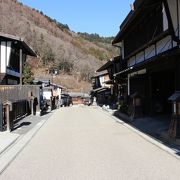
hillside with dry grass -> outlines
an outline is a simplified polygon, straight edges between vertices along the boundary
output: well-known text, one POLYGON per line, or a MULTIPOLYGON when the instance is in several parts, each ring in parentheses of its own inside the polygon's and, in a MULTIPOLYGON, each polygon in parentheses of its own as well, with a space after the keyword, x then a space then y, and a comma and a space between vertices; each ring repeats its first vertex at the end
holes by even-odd
POLYGON ((53 82, 62 85, 66 87, 71 91, 83 91, 87 92, 90 88, 90 84, 89 82, 90 78, 98 67, 102 65, 109 58, 118 54, 118 49, 112 47, 110 41, 105 38, 104 42, 102 37, 101 40, 95 39, 93 42, 93 37, 89 38, 88 33, 75 33, 69 29, 68 25, 61 24, 61 23, 43 14, 43 12, 33 9, 22 4, 15 0, 0 0, 0 31, 5 33, 14 35, 22 37, 38 54, 38 58, 34 59, 29 58, 28 62, 32 68, 35 77, 51 79, 52 81, 51 69, 55 68, 59 70, 60 74, 53 78, 53 82))

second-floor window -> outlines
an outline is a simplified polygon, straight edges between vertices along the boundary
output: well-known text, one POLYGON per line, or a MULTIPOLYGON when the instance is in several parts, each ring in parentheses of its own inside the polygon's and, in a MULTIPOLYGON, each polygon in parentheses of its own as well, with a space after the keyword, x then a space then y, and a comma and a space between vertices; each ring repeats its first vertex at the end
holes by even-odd
POLYGON ((19 49, 18 49, 12 44, 11 50, 10 59, 8 66, 11 70, 13 70, 17 72, 19 72, 20 59, 19 56, 20 56, 19 53, 19 49))
POLYGON ((159 35, 163 32, 163 7, 161 2, 154 7, 145 9, 143 13, 142 12, 134 23, 129 29, 128 33, 125 35, 124 40, 125 57, 129 55, 146 44, 153 39, 159 35))

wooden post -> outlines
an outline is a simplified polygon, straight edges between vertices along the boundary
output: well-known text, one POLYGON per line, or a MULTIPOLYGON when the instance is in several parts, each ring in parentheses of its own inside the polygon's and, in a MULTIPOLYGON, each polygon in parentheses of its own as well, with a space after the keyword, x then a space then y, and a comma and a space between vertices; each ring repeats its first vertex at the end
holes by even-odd
POLYGON ((33 112, 33 106, 34 98, 35 97, 31 96, 31 115, 35 114, 33 112))
POLYGON ((7 127, 7 131, 10 132, 11 130, 10 117, 10 110, 12 110, 12 102, 8 101, 5 101, 3 104, 5 108, 6 123, 7 127))
POLYGON ((0 104, 0 131, 3 131, 3 120, 4 122, 3 117, 3 106, 1 102, 0 104))
POLYGON ((179 58, 176 62, 176 70, 175 68, 176 72, 176 91, 180 91, 180 65, 179 58))
POLYGON ((6 104, 5 109, 6 107, 6 122, 7 128, 7 132, 10 132, 11 131, 10 124, 10 119, 9 114, 10 108, 9 104, 6 104))
POLYGON ((130 95, 130 75, 128 73, 128 95, 130 95))
POLYGON ((20 68, 19 66, 20 72, 20 85, 22 85, 22 65, 23 65, 22 61, 23 57, 21 56, 23 56, 22 49, 20 49, 19 59, 20 57, 19 61, 20 59, 20 68))
POLYGON ((153 97, 152 92, 152 75, 150 72, 148 76, 149 78, 149 95, 150 105, 149 103, 148 108, 150 111, 149 112, 151 116, 153 113, 153 105, 154 107, 153 103, 153 101, 152 97, 153 99, 152 95, 153 97))

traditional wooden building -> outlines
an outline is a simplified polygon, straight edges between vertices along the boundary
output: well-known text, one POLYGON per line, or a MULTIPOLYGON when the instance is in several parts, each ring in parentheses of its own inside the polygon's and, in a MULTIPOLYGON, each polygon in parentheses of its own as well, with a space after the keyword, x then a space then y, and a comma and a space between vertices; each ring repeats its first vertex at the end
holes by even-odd
POLYGON ((106 82, 110 80, 109 77, 108 73, 107 71, 103 71, 98 73, 90 79, 92 79, 92 87, 91 96, 96 98, 96 100, 97 104, 101 106, 104 105, 109 104, 111 101, 111 93, 112 95, 110 85, 107 85, 106 82))
POLYGON ((51 109, 59 108, 60 107, 61 97, 62 94, 65 93, 65 92, 67 88, 64 87, 60 85, 52 83, 51 84, 49 79, 45 79, 35 78, 33 82, 35 85, 39 85, 41 87, 40 96, 41 105, 43 106, 46 102, 46 100, 48 105, 52 105, 52 108, 51 109))
POLYGON ((120 72, 124 69, 126 68, 126 62, 124 61, 122 61, 122 56, 118 56, 113 58, 112 58, 108 61, 102 66, 97 70, 97 72, 101 72, 105 70, 109 71, 108 72, 109 78, 109 80, 105 82, 105 83, 110 85, 111 89, 111 92, 113 100, 116 104, 119 100, 120 96, 121 96, 125 93, 126 89, 126 86, 123 85, 126 85, 125 78, 122 78, 116 79, 114 75, 120 72))
POLYGON ((137 92, 141 97, 142 101, 143 113, 150 114, 171 113, 171 106, 167 99, 176 91, 180 91, 180 50, 179 46, 180 40, 180 0, 136 0, 133 5, 132 9, 120 27, 120 31, 116 36, 112 43, 114 45, 121 44, 122 61, 127 62, 127 67, 115 74, 116 79, 121 79, 126 76, 127 95, 131 95, 137 92))
POLYGON ((84 104, 84 102, 85 100, 90 98, 88 94, 80 92, 70 92, 69 94, 72 99, 72 103, 73 105, 77 105, 84 104))
POLYGON ((22 38, 6 34, 0 33, 0 84, 3 85, 13 85, 22 84, 22 70, 24 63, 26 60, 26 56, 28 55, 32 56, 36 56, 36 54, 32 49, 32 48, 28 46, 22 38))

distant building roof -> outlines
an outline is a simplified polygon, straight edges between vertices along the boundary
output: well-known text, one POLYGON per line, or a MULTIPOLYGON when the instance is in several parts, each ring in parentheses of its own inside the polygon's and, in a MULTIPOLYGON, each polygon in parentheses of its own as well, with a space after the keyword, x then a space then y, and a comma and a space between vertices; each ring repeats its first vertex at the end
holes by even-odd
POLYGON ((54 86, 55 88, 59 88, 58 87, 62 89, 68 89, 66 87, 56 84, 52 83, 51 84, 49 79, 45 79, 35 78, 33 81, 34 85, 35 84, 47 86, 54 86))
POLYGON ((88 97, 90 96, 86 93, 76 92, 72 92, 68 94, 72 97, 80 97, 85 98, 83 97, 88 97))
POLYGON ((108 71, 107 70, 103 70, 105 71, 97 72, 96 73, 92 78, 97 78, 95 77, 103 76, 108 74, 108 71))
POLYGON ((97 70, 97 72, 101 72, 105 70, 108 70, 106 69, 113 65, 113 63, 118 62, 116 61, 120 61, 120 56, 115 57, 113 58, 108 61, 97 70))
POLYGON ((101 87, 99 88, 93 89, 92 92, 102 92, 110 89, 107 87, 101 87))
POLYGON ((54 84, 50 83, 50 85, 54 86, 54 87, 63 89, 67 89, 67 88, 57 84, 52 83, 54 84))
POLYGON ((28 55, 32 56, 37 57, 37 55, 31 47, 27 45, 27 43, 21 38, 17 36, 7 34, 0 32, 0 40, 8 40, 13 41, 17 43, 17 47, 18 46, 23 49, 24 52, 28 55))
POLYGON ((41 84, 50 85, 50 80, 48 79, 43 79, 35 78, 33 81, 34 84, 43 85, 41 84))

